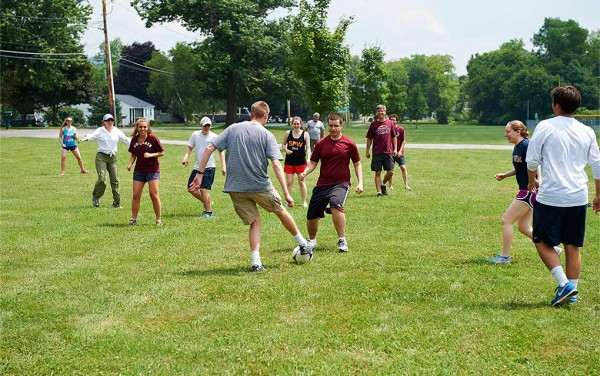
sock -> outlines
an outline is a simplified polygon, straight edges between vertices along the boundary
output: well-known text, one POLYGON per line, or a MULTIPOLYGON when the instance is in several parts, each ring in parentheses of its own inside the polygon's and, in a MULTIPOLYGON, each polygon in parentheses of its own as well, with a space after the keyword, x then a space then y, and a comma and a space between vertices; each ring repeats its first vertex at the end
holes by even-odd
POLYGON ((251 251, 252 265, 262 265, 261 258, 260 260, 260 255, 259 251, 251 251))
POLYGON ((302 233, 298 233, 298 234, 294 236, 295 240, 297 241, 298 245, 303 246, 305 246, 307 244, 306 239, 300 234, 302 233))
POLYGON ((343 237, 339 237, 339 241, 340 240, 346 241, 345 236, 341 236, 343 237))
POLYGON ((569 281, 566 276, 561 265, 558 266, 554 267, 551 271, 552 274, 558 282, 559 286, 562 287, 569 281))
POLYGON ((569 282, 573 285, 576 290, 578 286, 578 279, 569 279, 569 282))

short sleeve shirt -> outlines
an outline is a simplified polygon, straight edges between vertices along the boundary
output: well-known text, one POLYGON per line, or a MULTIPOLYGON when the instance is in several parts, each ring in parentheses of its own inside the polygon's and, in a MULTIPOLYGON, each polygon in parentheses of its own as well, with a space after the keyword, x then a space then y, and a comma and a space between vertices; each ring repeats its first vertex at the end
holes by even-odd
MULTIPOLYGON (((217 138, 217 134, 211 132, 207 135, 202 134, 202 130, 200 130, 193 133, 187 143, 187 145, 195 150, 195 160, 194 169, 198 171, 200 161, 203 154, 207 146, 211 143, 217 138)), ((211 155, 205 168, 216 168, 214 154, 211 155)))
POLYGON ((128 151, 136 156, 136 163, 134 171, 142 173, 156 173, 160 172, 158 157, 144 158, 144 153, 154 153, 164 151, 162 145, 157 137, 151 134, 149 134, 143 143, 139 143, 138 136, 133 137, 128 151))
POLYGON ((526 160, 527 149, 529 144, 529 139, 523 139, 519 144, 515 145, 512 155, 512 163, 516 173, 516 179, 520 190, 527 189, 528 183, 528 176, 526 160))
POLYGON ((395 127, 389 119, 387 119, 382 122, 376 120, 371 123, 365 138, 372 139, 373 155, 382 154, 391 154, 394 152, 392 139, 397 136, 395 127))
POLYGON ((360 161, 360 157, 357 146, 353 140, 344 135, 338 140, 332 140, 330 136, 322 139, 315 145, 315 149, 310 158, 315 163, 321 162, 320 173, 316 186, 323 186, 344 183, 350 185, 351 178, 349 164, 351 160, 354 164, 360 161))
POLYGON ((276 140, 274 135, 262 125, 252 120, 234 124, 226 128, 212 143, 221 151, 226 150, 225 156, 227 167, 227 175, 223 192, 264 192, 269 190, 272 186, 268 173, 268 160, 283 160, 279 145, 276 140))
POLYGON ((317 121, 311 120, 306 123, 306 127, 309 133, 310 140, 311 139, 316 140, 320 139, 321 135, 321 131, 324 131, 325 127, 321 121, 317 121))

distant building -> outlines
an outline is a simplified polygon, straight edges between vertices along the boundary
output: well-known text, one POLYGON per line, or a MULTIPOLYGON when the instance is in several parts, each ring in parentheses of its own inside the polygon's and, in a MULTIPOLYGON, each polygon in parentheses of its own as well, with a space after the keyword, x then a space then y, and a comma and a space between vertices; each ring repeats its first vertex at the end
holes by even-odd
POLYGON ((151 104, 133 96, 129 95, 120 94, 116 94, 116 99, 120 101, 122 109, 121 112, 123 117, 122 122, 123 125, 131 125, 139 118, 143 117, 149 120, 155 120, 155 106, 151 104))

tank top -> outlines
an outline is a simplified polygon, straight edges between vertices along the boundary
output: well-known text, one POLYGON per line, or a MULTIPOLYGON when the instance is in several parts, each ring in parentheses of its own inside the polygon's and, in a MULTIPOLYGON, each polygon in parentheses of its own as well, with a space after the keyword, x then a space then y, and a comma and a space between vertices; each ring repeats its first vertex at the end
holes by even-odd
POLYGON ((306 157, 306 145, 304 137, 305 137, 305 131, 303 130, 298 138, 293 137, 294 132, 295 131, 291 130, 286 141, 286 145, 288 150, 292 151, 292 154, 286 155, 285 164, 291 166, 298 166, 307 164, 306 157))
POLYGON ((76 128, 73 126, 71 126, 71 130, 70 130, 65 126, 63 129, 63 137, 62 141, 65 146, 66 147, 70 147, 78 145, 75 139, 76 128))

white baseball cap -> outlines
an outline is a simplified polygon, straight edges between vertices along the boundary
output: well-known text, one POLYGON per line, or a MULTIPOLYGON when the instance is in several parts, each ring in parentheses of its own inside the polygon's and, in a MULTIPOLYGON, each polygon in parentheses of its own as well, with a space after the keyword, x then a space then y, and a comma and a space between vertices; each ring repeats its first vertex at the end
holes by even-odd
POLYGON ((205 116, 206 117, 201 118, 200 123, 203 126, 208 124, 212 125, 212 122, 210 118, 205 116))
POLYGON ((114 120, 113 116, 110 114, 105 114, 103 117, 103 121, 112 120, 114 120))

